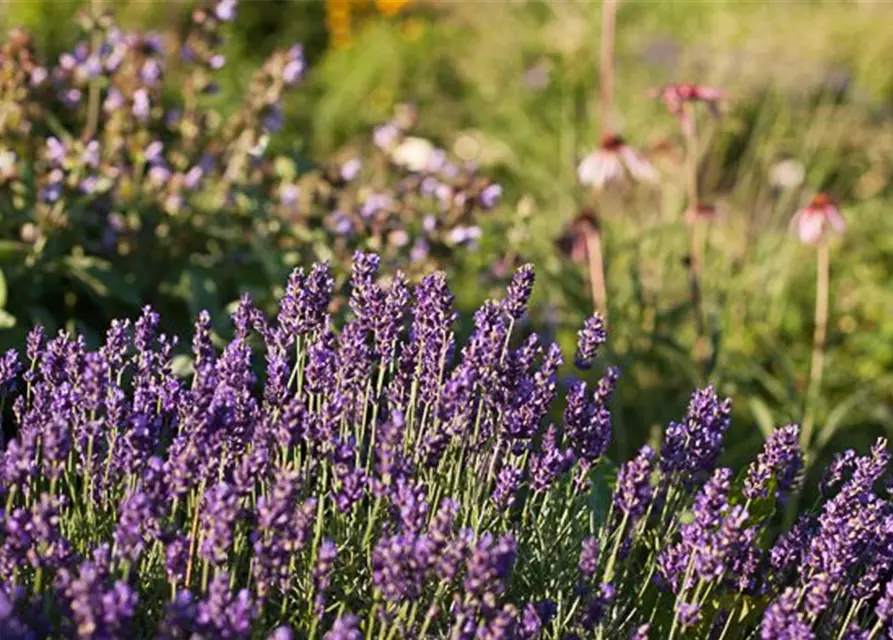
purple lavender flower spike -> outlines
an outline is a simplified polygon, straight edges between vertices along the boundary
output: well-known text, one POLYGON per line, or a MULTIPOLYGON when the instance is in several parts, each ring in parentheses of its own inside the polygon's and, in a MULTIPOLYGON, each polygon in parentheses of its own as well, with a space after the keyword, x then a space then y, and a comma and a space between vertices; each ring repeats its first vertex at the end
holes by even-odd
POLYGON ((616 486, 613 499, 615 507, 626 516, 629 522, 633 523, 643 516, 651 502, 653 494, 651 479, 655 455, 654 451, 646 445, 642 447, 635 458, 623 464, 618 472, 616 486))
POLYGON ((594 314, 585 321, 584 326, 578 333, 578 339, 577 348, 575 356, 575 363, 577 367, 584 370, 591 367, 592 361, 600 347, 607 342, 607 334, 603 320, 600 315, 594 314))
POLYGON ((571 449, 561 450, 557 442, 557 432, 555 426, 551 425, 543 436, 540 453, 532 456, 530 462, 530 485, 534 492, 542 492, 547 491, 554 481, 569 470, 573 465, 575 458, 571 449))
POLYGON ((335 561, 337 557, 337 548, 334 542, 329 539, 324 539, 321 544, 317 552, 316 564, 313 571, 314 595, 314 612, 316 616, 322 617, 325 611, 327 597, 326 593, 330 585, 335 561))
POLYGON ((338 361, 336 350, 336 338, 331 328, 327 328, 322 334, 317 341, 310 345, 308 350, 307 363, 304 374, 307 388, 311 393, 323 393, 327 391, 334 391, 336 386, 336 376, 338 361))
POLYGON ((15 350, 11 349, 4 354, 0 359, 0 399, 5 397, 15 388, 16 379, 22 370, 22 366, 19 360, 18 354, 15 350))
POLYGON ((202 541, 200 547, 200 553, 201 557, 216 565, 224 564, 228 557, 228 552, 233 542, 233 528, 239 514, 238 499, 231 486, 224 482, 208 488, 205 493, 201 515, 202 527, 202 541))
POLYGON ((767 607, 762 619, 760 629, 760 640, 814 640, 815 634, 802 616, 797 610, 797 592, 792 588, 787 590, 767 607))
POLYGON ((602 620, 614 602, 616 592, 613 586, 606 583, 602 583, 597 590, 592 593, 585 604, 582 613, 580 623, 584 630, 588 632, 592 632, 602 620))
POLYGON ((516 501, 517 493, 523 477, 523 469, 507 466, 502 468, 497 476, 496 486, 492 495, 492 499, 499 511, 504 512, 509 511, 516 501))
POLYGON ((597 538, 591 536, 584 539, 582 545, 579 558, 578 567, 579 572, 585 581, 589 581, 594 577, 598 567, 599 555, 599 546, 597 538))
POLYGON ((496 539, 489 534, 484 534, 478 541, 466 565, 466 576, 464 582, 464 589, 473 602, 483 602, 501 596, 506 587, 506 581, 515 561, 517 553, 517 544, 513 536, 508 534, 496 539))
POLYGON ((351 270, 351 295, 349 304, 356 317, 363 323, 370 326, 376 316, 382 312, 383 293, 380 287, 375 283, 380 264, 380 257, 374 254, 357 251, 354 255, 351 270))
POLYGON ((883 594, 875 606, 875 613, 880 623, 885 626, 889 625, 893 617, 893 580, 889 580, 885 586, 883 594))
POLYGON ((776 481, 776 495, 780 497, 795 489, 799 481, 802 467, 802 454, 799 448, 799 426, 789 425, 776 430, 771 434, 757 460, 749 467, 743 491, 744 496, 751 500, 768 497, 768 485, 773 476, 776 481))
POLYGON ((507 288, 506 297, 501 306, 509 316, 516 320, 520 319, 526 311, 533 290, 535 278, 534 268, 532 264, 526 264, 517 269, 507 288))
POLYGON ((244 589, 233 595, 229 589, 230 575, 224 571, 220 571, 215 576, 208 588, 208 596, 198 604, 196 622, 205 635, 223 638, 249 638, 253 623, 258 614, 258 609, 248 589, 244 589))
POLYGON ((322 327, 331 299, 334 282, 327 263, 315 263, 309 274, 305 275, 302 269, 295 269, 289 277, 285 294, 280 303, 280 309, 277 319, 278 326, 284 329, 290 338, 311 334, 322 327))
POLYGON ((420 360, 419 384, 419 401, 423 404, 431 404, 435 398, 441 381, 441 374, 444 363, 449 361, 449 354, 453 344, 452 326, 456 316, 453 310, 454 297, 447 285, 444 272, 437 272, 424 278, 422 282, 416 289, 416 302, 412 332, 411 345, 416 357, 420 360))
POLYGON ((62 595, 62 600, 70 613, 71 619, 78 629, 92 629, 94 637, 120 637, 127 635, 131 620, 135 614, 138 596, 129 585, 120 580, 112 583, 108 568, 108 546, 96 550, 92 559, 83 561, 75 571, 64 568, 57 573, 56 588, 62 595))
POLYGON ((271 634, 267 636, 267 640, 293 640, 294 636, 293 630, 287 625, 276 627, 271 634))
POLYGON ((700 622, 701 616, 700 606, 696 603, 677 602, 675 609, 678 620, 683 630, 696 626, 700 622))
POLYGON ((594 464, 605 452, 610 442, 612 430, 612 419, 608 405, 619 375, 619 369, 610 366, 590 398, 588 395, 586 384, 579 381, 574 384, 568 393, 567 404, 564 415, 565 431, 577 455, 594 464))
POLYGON ((705 476, 712 473, 721 450, 724 436, 730 425, 731 402, 727 399, 720 399, 712 386, 693 393, 685 418, 682 423, 670 423, 666 430, 661 455, 660 466, 667 478, 677 474, 683 485, 690 490, 698 486, 705 476))
POLYGON ((398 272, 394 278, 385 296, 382 312, 373 317, 373 327, 376 351, 383 363, 390 363, 394 356, 401 329, 403 325, 405 310, 409 300, 409 292, 406 277, 402 272, 398 272))
POLYGON ((360 630, 360 621, 358 617, 351 614, 345 614, 335 620, 330 631, 325 634, 324 640, 362 640, 362 634, 360 630))

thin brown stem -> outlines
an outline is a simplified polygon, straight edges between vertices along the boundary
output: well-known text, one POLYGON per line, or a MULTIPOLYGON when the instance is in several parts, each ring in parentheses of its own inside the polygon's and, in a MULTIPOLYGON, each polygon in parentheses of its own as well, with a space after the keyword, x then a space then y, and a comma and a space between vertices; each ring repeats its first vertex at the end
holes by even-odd
POLYGON ((702 298, 703 267, 706 239, 705 221, 700 220, 698 186, 698 142, 695 110, 692 103, 686 101, 683 105, 683 126, 686 143, 686 156, 685 160, 687 204, 691 218, 689 239, 690 243, 688 264, 690 287, 690 297, 696 333, 694 350, 696 361, 703 362, 706 357, 706 332, 702 298))
POLYGON ((613 133, 614 58, 614 51, 616 27, 616 8, 617 0, 604 0, 602 7, 600 64, 600 90, 602 129, 603 134, 613 133))
POLYGON ((824 367, 829 303, 829 283, 830 271, 829 248, 827 242, 822 240, 818 246, 816 266, 816 301, 814 321, 814 331, 811 363, 804 414, 803 427, 801 434, 801 445, 809 458, 812 435, 815 424, 816 405, 820 394, 824 367))
MULTIPOLYGON (((82 137, 85 142, 91 140, 97 132, 100 107, 100 85, 101 73, 97 72, 96 76, 90 80, 89 88, 87 112, 87 122, 83 132, 82 137)), ((94 23, 92 27, 93 32, 91 39, 91 56, 99 56, 102 40, 102 36, 99 25, 94 23)), ((101 8, 101 0, 92 0, 91 5, 92 18, 94 22, 98 22, 100 18, 101 8)))
POLYGON ((606 328, 608 323, 607 298, 601 236, 601 231, 594 227, 587 229, 585 236, 590 285, 594 308, 601 314, 606 328))

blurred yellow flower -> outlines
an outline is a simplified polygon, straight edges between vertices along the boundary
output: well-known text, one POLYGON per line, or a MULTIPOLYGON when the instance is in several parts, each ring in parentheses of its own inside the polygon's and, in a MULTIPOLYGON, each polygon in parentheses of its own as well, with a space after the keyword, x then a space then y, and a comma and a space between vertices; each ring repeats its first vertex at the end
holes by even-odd
POLYGON ((387 16, 391 16, 395 15, 401 11, 403 7, 409 4, 410 0, 375 0, 376 9, 382 14, 387 16))
MULTIPOLYGON (((335 48, 342 48, 350 44, 353 34, 353 18, 357 13, 361 13, 370 4, 370 0, 325 0, 326 16, 326 23, 330 36, 332 44, 335 48)), ((385 16, 393 16, 399 13, 412 0, 374 0, 374 8, 381 14, 385 16)))

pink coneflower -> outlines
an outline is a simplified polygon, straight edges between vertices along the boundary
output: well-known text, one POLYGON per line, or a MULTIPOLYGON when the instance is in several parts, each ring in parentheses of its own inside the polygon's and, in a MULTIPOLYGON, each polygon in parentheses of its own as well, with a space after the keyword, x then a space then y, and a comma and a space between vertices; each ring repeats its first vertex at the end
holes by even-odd
POLYGON ((807 244, 814 244, 818 242, 824 237, 828 225, 837 233, 843 233, 845 229, 845 222, 838 207, 826 193, 820 193, 813 198, 808 205, 798 210, 792 220, 792 225, 795 226, 800 240, 807 244))
POLYGON ((715 117, 719 113, 717 103, 726 97, 726 93, 720 89, 706 86, 688 83, 669 84, 657 89, 652 90, 649 95, 653 98, 659 98, 664 102, 670 112, 678 118, 684 130, 688 130, 691 125, 691 118, 684 106, 685 104, 698 102, 703 103, 715 117))
POLYGON ((702 102, 712 109, 716 109, 716 103, 727 96, 723 90, 717 88, 688 83, 669 84, 650 92, 651 98, 660 98, 666 105, 671 113, 676 114, 680 113, 684 102, 702 102))
POLYGON ((684 218, 687 223, 691 224, 698 220, 711 220, 716 218, 717 212, 715 205, 704 203, 698 203, 696 209, 689 208, 684 214, 684 218))
POLYGON ((658 174, 646 157, 637 150, 630 146, 619 136, 612 134, 604 134, 601 147, 588 154, 581 162, 578 168, 578 178, 582 184, 597 190, 603 189, 607 184, 620 181, 626 169, 635 181, 652 182, 657 180, 658 174))

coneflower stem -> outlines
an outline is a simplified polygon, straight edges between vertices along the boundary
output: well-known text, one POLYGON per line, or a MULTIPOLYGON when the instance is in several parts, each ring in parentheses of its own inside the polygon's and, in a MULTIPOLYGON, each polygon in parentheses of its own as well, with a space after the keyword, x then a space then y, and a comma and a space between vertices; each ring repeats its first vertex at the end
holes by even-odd
POLYGON ((815 422, 816 404, 819 398, 824 367, 829 303, 829 285, 830 269, 829 250, 827 242, 822 240, 818 246, 816 266, 816 298, 812 355, 804 412, 803 427, 801 433, 801 446, 807 456, 807 465, 811 456, 810 447, 815 422))
POLYGON ((586 250, 588 262, 589 278, 594 308, 601 314, 606 328, 608 324, 607 298, 601 236, 600 230, 592 226, 585 231, 586 250))
POLYGON ((613 99, 614 77, 614 49, 616 26, 616 6, 617 0, 604 0, 602 6, 600 65, 600 89, 602 130, 603 134, 613 133, 613 99))
POLYGON ((707 352, 705 324, 702 307, 702 283, 705 242, 706 238, 704 224, 700 218, 698 188, 698 145, 695 109, 692 103, 686 102, 682 104, 683 112, 683 126, 686 143, 686 181, 688 208, 691 216, 689 237, 690 245, 688 265, 690 289, 690 297, 696 334, 694 348, 695 360, 700 363, 706 360, 707 352))
MULTIPOLYGON (((100 72, 90 79, 89 88, 87 114, 87 122, 83 132, 83 140, 86 142, 92 139, 97 132, 100 106, 100 72)), ((91 0, 91 17, 94 22, 92 26, 91 45, 91 51, 90 55, 99 58, 102 41, 102 36, 99 25, 94 23, 100 19, 101 11, 101 0, 91 0)))

